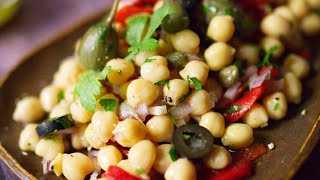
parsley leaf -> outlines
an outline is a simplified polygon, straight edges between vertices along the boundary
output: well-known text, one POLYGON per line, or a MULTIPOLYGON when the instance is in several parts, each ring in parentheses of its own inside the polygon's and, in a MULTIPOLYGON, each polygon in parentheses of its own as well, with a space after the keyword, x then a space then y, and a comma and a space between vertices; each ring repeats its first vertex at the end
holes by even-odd
POLYGON ((136 45, 130 47, 128 50, 130 53, 126 58, 127 60, 131 60, 141 51, 153 51, 157 50, 158 46, 158 41, 156 39, 152 38, 149 39, 143 42, 136 45))
POLYGON ((241 106, 233 106, 227 109, 226 110, 225 112, 227 113, 231 113, 241 110, 241 106))
POLYGON ((59 90, 57 97, 58 98, 58 102, 59 102, 64 99, 64 91, 63 90, 59 90))
POLYGON ((263 60, 260 66, 262 67, 266 65, 270 65, 272 63, 270 62, 272 55, 272 53, 276 51, 279 47, 280 46, 274 46, 272 47, 268 50, 264 56, 263 60))
POLYGON ((96 96, 100 94, 102 85, 100 81, 105 79, 108 72, 111 68, 111 66, 106 66, 101 72, 92 70, 89 70, 82 74, 75 88, 75 94, 77 94, 80 98, 81 105, 87 109, 88 111, 93 112, 95 111, 96 101, 96 96))
POLYGON ((169 151, 169 154, 172 160, 172 161, 176 161, 178 159, 177 155, 173 146, 172 146, 169 151))
POLYGON ((183 134, 183 139, 186 141, 190 140, 191 136, 188 134, 183 134))
POLYGON ((153 84, 157 86, 159 86, 168 82, 170 81, 166 79, 167 80, 161 80, 154 83, 153 84))
POLYGON ((145 63, 149 63, 157 59, 148 58, 143 62, 145 63))
POLYGON ((126 34, 126 41, 132 46, 139 44, 141 42, 144 30, 148 22, 149 18, 148 16, 131 16, 126 22, 128 28, 126 34))
POLYGON ((233 8, 229 7, 231 8, 226 8, 224 11, 224 12, 226 15, 233 16, 234 13, 233 8))
POLYGON ((168 80, 166 84, 167 89, 170 90, 170 81, 168 80))
POLYGON ((188 74, 187 79, 190 84, 190 81, 192 81, 195 87, 195 90, 198 91, 202 89, 202 85, 200 81, 195 77, 189 77, 189 76, 188 74))
POLYGON ((137 169, 136 172, 138 175, 144 174, 143 170, 139 169, 137 169))
POLYGON ((279 107, 279 103, 278 102, 274 105, 273 110, 276 111, 277 111, 279 107))
POLYGON ((100 105, 103 106, 104 110, 107 111, 114 111, 117 107, 118 103, 116 99, 100 99, 99 102, 100 105))

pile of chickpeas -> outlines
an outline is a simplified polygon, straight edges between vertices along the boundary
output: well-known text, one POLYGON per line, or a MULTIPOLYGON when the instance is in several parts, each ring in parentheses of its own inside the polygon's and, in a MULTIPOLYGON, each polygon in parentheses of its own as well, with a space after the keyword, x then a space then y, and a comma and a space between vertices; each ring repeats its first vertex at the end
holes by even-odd
MULTIPOLYGON (((320 16, 310 10, 320 7, 320 0, 289 0, 287 4, 276 8, 261 21, 261 29, 265 36, 261 39, 260 44, 243 44, 234 48, 230 43, 235 31, 235 25, 233 17, 228 15, 218 15, 212 18, 207 29, 207 36, 214 41, 204 52, 204 61, 189 61, 184 68, 177 73, 171 72, 168 66, 168 62, 165 56, 169 53, 177 51, 192 54, 198 54, 200 50, 200 38, 196 33, 188 29, 158 39, 159 47, 157 51, 139 53, 132 62, 119 57, 109 61, 106 65, 112 67, 107 75, 108 85, 118 87, 118 91, 110 91, 110 87, 102 87, 100 95, 96 96, 97 101, 104 98, 115 99, 118 104, 125 102, 133 108, 137 108, 142 104, 152 106, 159 97, 165 98, 166 104, 172 106, 179 106, 179 100, 191 91, 190 95, 186 99, 191 107, 190 114, 177 120, 177 127, 186 124, 193 117, 198 117, 198 124, 209 130, 214 138, 221 139, 222 145, 213 145, 212 151, 201 160, 207 167, 217 171, 223 169, 232 163, 232 157, 228 149, 238 150, 249 146, 254 142, 253 129, 268 125, 269 120, 282 120, 286 115, 289 103, 299 104, 301 102, 302 88, 301 80, 309 75, 310 67, 309 61, 296 54, 288 54, 282 63, 284 86, 283 90, 275 92, 264 97, 260 103, 255 103, 251 109, 247 112, 240 122, 227 124, 222 114, 215 111, 214 105, 210 99, 210 91, 214 93, 219 100, 223 95, 223 88, 228 88, 239 80, 239 69, 232 64, 234 59, 238 59, 250 65, 257 65, 260 60, 259 55, 260 47, 266 51, 275 46, 279 48, 271 54, 278 61, 285 51, 285 42, 291 39, 299 39, 300 32, 307 36, 317 35, 320 31, 320 16), (201 82, 202 90, 196 91, 192 81, 188 86, 188 77, 195 77, 201 82), (170 89, 167 85, 157 86, 153 83, 169 78, 170 89), (218 72, 218 77, 210 77, 209 72, 218 72), (147 58, 154 60, 149 63, 144 63, 147 58), (277 103, 278 109, 274 108, 277 103)), ((52 160, 51 165, 57 177, 63 174, 67 179, 83 179, 88 175, 94 172, 97 166, 106 171, 110 165, 117 165, 132 175, 145 179, 149 179, 148 173, 152 170, 162 174, 168 180, 191 180, 196 179, 196 169, 194 163, 186 158, 180 158, 174 162, 171 158, 169 152, 173 145, 170 143, 175 127, 170 114, 154 115, 146 123, 132 118, 120 119, 118 110, 106 112, 98 102, 94 113, 89 111, 80 103, 79 97, 74 95, 74 89, 83 71, 76 54, 67 58, 62 62, 58 70, 54 75, 52 83, 41 90, 39 97, 33 96, 27 96, 22 98, 17 102, 13 117, 15 121, 26 124, 20 135, 19 144, 20 150, 34 152, 45 160, 52 160), (57 133, 47 138, 40 138, 36 131, 37 124, 45 119, 46 112, 50 118, 60 117, 70 113, 75 123, 76 131, 71 134, 71 145, 74 150, 91 149, 98 149, 96 162, 83 153, 77 152, 66 154, 65 137, 57 133), (126 160, 119 148, 108 142, 114 142, 125 148, 130 148, 126 160), (64 94, 63 98, 59 99, 60 92, 64 94)), ((154 9, 161 7, 163 1, 158 1, 154 9)), ((119 29, 121 25, 115 25, 119 29)))

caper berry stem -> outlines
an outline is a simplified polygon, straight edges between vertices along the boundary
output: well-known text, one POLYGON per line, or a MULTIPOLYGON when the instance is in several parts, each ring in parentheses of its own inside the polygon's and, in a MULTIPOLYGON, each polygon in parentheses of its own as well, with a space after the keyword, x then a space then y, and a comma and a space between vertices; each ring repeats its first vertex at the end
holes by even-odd
POLYGON ((107 26, 108 27, 112 25, 117 11, 120 0, 114 0, 112 8, 108 16, 104 22, 103 21, 103 25, 107 26))

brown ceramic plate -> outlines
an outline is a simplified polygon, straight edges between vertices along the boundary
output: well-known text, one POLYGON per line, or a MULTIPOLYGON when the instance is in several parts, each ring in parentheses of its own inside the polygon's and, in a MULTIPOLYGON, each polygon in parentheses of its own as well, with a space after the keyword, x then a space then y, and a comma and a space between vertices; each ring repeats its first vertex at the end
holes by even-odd
MULTIPOLYGON (((64 36, 66 37, 36 53, 18 66, 1 82, 0 97, 0 113, 1 117, 0 124, 0 139, 1 143, 0 150, 0 157, 20 178, 41 179, 59 179, 52 174, 46 175, 42 175, 42 171, 41 158, 37 157, 34 153, 30 153, 26 156, 22 154, 18 147, 18 138, 23 125, 12 120, 12 115, 15 105, 15 100, 26 94, 31 95, 38 95, 41 88, 51 82, 53 74, 58 68, 61 59, 72 54, 75 41, 82 35, 86 28, 85 26, 75 31, 64 36)), ((320 72, 320 53, 313 56, 313 60, 318 59, 318 61, 314 61, 313 71, 309 79, 304 82, 304 93, 302 105, 296 106, 290 106, 290 111, 287 118, 279 122, 273 123, 268 127, 255 132, 256 142, 260 142, 265 144, 274 143, 276 147, 274 150, 269 150, 268 153, 256 161, 255 172, 251 179, 288 179, 293 176, 302 163, 308 156, 315 145, 319 138, 320 127, 318 118, 320 110, 320 75, 315 72, 320 72), (301 116, 300 112, 304 109, 308 110, 306 116, 301 116)))

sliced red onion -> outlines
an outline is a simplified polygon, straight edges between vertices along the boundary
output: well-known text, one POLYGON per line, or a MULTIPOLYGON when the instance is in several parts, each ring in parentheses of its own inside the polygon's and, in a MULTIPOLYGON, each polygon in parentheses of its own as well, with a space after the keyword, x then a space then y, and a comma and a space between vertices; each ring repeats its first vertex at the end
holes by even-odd
POLYGON ((174 117, 177 119, 179 119, 183 118, 189 114, 190 114, 191 110, 191 106, 189 102, 188 101, 184 101, 184 102, 180 104, 169 109, 169 113, 174 117))
POLYGON ((223 98, 233 101, 235 98, 237 94, 238 88, 239 88, 241 84, 242 83, 238 82, 234 84, 229 88, 227 89, 223 97, 223 98))
POLYGON ((43 169, 43 174, 46 174, 52 171, 51 167, 50 166, 50 165, 52 161, 51 160, 47 160, 43 159, 42 161, 43 169))
POLYGON ((120 105, 119 110, 119 116, 121 119, 134 118, 138 119, 139 117, 138 118, 138 113, 137 109, 134 108, 127 103, 127 101, 123 101, 120 105))
POLYGON ((112 84, 111 87, 112 92, 115 94, 120 94, 120 87, 121 86, 112 84))
POLYGON ((138 119, 144 121, 146 117, 149 113, 148 107, 147 104, 143 103, 144 104, 140 104, 137 109, 138 115, 139 116, 138 119))
POLYGON ((150 107, 148 108, 150 116, 151 115, 164 115, 168 113, 166 105, 161 105, 163 106, 156 106, 150 107))
POLYGON ((88 156, 91 157, 97 157, 99 152, 99 150, 91 150, 88 152, 88 156))
POLYGON ((267 70, 265 71, 259 75, 256 74, 252 75, 249 79, 249 83, 248 81, 250 89, 257 88, 255 87, 260 87, 265 80, 266 80, 268 75, 270 72, 271 71, 267 70))
POLYGON ((244 75, 241 79, 241 81, 245 81, 252 76, 258 72, 258 68, 256 66, 252 65, 248 67, 247 68, 244 73, 244 75))
POLYGON ((187 53, 187 54, 189 61, 195 61, 193 60, 198 61, 203 61, 200 57, 194 54, 187 53))
POLYGON ((93 172, 90 176, 90 180, 97 180, 98 178, 99 173, 95 171, 96 172, 93 172))

